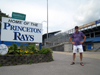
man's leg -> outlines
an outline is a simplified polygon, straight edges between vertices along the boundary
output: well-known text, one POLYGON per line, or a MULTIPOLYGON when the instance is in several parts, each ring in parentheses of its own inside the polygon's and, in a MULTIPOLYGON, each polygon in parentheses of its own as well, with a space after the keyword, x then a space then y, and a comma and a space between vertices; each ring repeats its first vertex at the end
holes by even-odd
POLYGON ((77 51, 77 46, 73 45, 73 63, 72 61, 71 65, 75 64, 74 61, 75 63, 75 59, 77 51))
POLYGON ((73 53, 73 62, 75 62, 76 53, 73 53))
POLYGON ((73 53, 73 61, 70 65, 76 64, 75 63, 75 61, 76 53, 73 53))
POLYGON ((80 53, 80 63, 83 67, 84 65, 82 62, 83 55, 84 54, 80 53))
POLYGON ((82 45, 79 45, 78 48, 79 48, 80 58, 80 63, 83 67, 85 65, 82 63, 83 53, 83 49, 82 45))
POLYGON ((80 62, 82 62, 83 55, 84 54, 80 53, 80 62))

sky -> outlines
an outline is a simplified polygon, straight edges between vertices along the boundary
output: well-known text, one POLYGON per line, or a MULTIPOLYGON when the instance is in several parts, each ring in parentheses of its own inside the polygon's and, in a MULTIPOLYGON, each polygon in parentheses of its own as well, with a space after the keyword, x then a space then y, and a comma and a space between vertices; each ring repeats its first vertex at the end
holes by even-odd
MULTIPOLYGON (((52 32, 60 30, 63 32, 64 32, 75 27, 76 26, 80 26, 87 23, 100 19, 100 0, 48 0, 48 32, 52 32)), ((47 0, 0 0, 0 7, 1 11, 5 13, 10 16, 12 16, 12 12, 17 12, 21 13, 26 14, 26 21, 36 22, 38 23, 42 23, 43 30, 43 34, 47 33, 47 0)))

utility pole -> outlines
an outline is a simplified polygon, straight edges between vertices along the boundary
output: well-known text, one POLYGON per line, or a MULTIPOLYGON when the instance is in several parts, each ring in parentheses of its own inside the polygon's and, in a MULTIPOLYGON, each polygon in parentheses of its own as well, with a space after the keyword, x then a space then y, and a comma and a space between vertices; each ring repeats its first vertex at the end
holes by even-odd
POLYGON ((47 1, 47 42, 48 40, 48 0, 47 1))

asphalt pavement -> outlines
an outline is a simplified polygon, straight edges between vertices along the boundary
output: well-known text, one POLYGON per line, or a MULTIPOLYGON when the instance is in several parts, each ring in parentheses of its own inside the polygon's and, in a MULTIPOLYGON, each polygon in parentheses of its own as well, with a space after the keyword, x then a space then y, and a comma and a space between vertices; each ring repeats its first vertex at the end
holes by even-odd
POLYGON ((53 52, 53 55, 54 61, 50 62, 38 63, 29 65, 29 64, 20 65, 12 66, 4 66, 0 67, 0 75, 100 75, 100 52, 85 52, 83 56, 83 60, 84 66, 81 66, 80 64, 80 60, 78 52, 76 58, 75 63, 74 65, 70 65, 70 64, 72 61, 72 53, 64 52, 53 52))

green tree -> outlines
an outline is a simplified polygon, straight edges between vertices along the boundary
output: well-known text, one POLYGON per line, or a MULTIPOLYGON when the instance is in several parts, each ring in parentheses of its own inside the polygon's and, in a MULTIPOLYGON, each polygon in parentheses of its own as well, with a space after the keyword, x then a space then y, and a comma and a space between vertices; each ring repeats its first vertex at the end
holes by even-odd
MULTIPOLYGON (((7 13, 3 13, 0 8, 0 23, 3 16, 4 17, 11 17, 8 15, 5 14, 7 13)), ((1 27, 1 22, 0 24, 0 29, 1 27)))

